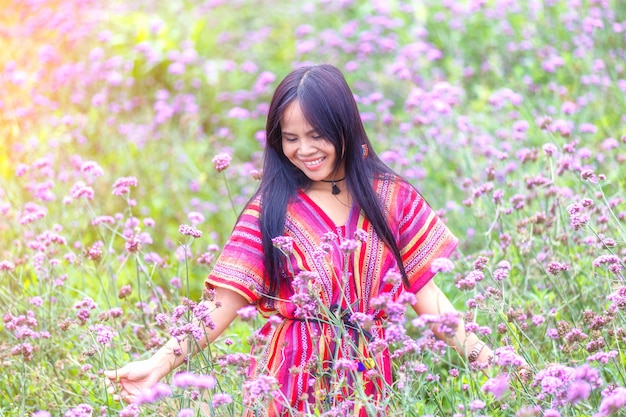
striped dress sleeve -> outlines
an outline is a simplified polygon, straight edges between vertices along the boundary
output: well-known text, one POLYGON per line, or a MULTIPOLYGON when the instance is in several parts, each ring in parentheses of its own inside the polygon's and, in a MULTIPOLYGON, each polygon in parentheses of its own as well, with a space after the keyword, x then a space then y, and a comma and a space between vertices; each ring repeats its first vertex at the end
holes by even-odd
POLYGON ((398 199, 405 204, 400 204, 399 247, 409 282, 409 291, 416 293, 436 274, 431 271, 431 265, 434 259, 449 257, 458 245, 458 240, 419 193, 409 184, 403 183, 401 194, 406 194, 398 199))
POLYGON ((213 269, 205 281, 206 288, 221 287, 235 291, 252 303, 257 303, 263 294, 265 273, 264 271, 262 237, 259 224, 260 212, 260 205, 258 201, 254 200, 246 206, 239 218, 213 269))

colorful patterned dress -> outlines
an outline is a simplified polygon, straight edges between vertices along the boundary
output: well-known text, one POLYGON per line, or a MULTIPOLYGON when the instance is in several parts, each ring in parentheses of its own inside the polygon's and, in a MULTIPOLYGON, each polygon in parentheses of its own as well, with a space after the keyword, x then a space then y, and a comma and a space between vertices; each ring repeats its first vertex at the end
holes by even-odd
MULTIPOLYGON (((385 414, 384 409, 373 412, 393 380, 388 349, 374 351, 369 348, 376 340, 385 338, 383 325, 387 315, 386 310, 374 308, 371 304, 380 294, 387 293, 395 300, 406 290, 401 283, 386 283, 385 276, 391 271, 397 271, 395 257, 378 238, 369 222, 357 206, 353 204, 346 224, 338 226, 302 190, 287 209, 285 235, 293 240, 288 266, 283 272, 291 277, 308 278, 307 288, 314 294, 297 294, 320 301, 315 312, 303 311, 303 306, 291 300, 294 293, 293 287, 271 298, 264 295, 267 287, 264 277, 263 250, 259 225, 260 201, 252 201, 243 212, 205 284, 209 287, 216 286, 234 290, 256 306, 264 317, 271 318, 260 331, 267 341, 250 370, 250 381, 264 374, 276 378, 280 390, 260 413, 249 409, 246 414, 268 416, 308 414, 324 405, 341 407, 343 398, 370 398, 364 404, 347 401, 348 414, 361 416, 385 414), (374 321, 365 331, 351 319, 356 312, 368 314, 374 321), (348 251, 341 243, 355 238, 355 231, 360 238, 357 245, 348 251), (357 389, 360 395, 350 395, 357 389)), ((375 190, 380 198, 400 250, 410 284, 409 291, 416 293, 432 278, 431 263, 436 258, 448 257, 456 248, 457 240, 415 189, 401 179, 386 177, 374 181, 375 190)))

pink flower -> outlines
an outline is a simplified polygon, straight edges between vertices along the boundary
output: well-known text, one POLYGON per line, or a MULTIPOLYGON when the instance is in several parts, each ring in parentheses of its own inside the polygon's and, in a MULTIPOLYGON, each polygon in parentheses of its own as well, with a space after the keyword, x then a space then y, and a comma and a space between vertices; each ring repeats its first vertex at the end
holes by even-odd
POLYGON ((241 308, 237 310, 237 315, 244 321, 250 321, 254 320, 257 314, 257 310, 256 306, 252 305, 250 305, 241 308))
POLYGON ((450 260, 447 258, 437 258, 432 261, 431 266, 431 272, 436 273, 442 272, 444 273, 451 272, 454 268, 454 263, 450 260))
POLYGON ((118 297, 119 299, 123 299, 130 295, 132 293, 132 289, 131 285, 125 285, 121 287, 118 293, 118 297))
POLYGON ((194 227, 195 226, 205 221, 205 218, 201 213, 194 211, 188 213, 188 218, 194 227))
POLYGON ((134 236, 132 236, 126 241, 125 246, 126 251, 130 253, 135 253, 141 250, 142 244, 141 240, 134 236))
POLYGON ((198 230, 194 227, 188 225, 182 224, 179 228, 179 233, 180 233, 185 236, 190 236, 194 238, 199 238, 202 236, 202 232, 198 230))
POLYGON ((64 417, 92 417, 94 409, 90 405, 86 404, 81 404, 69 410, 64 414, 64 417))
POLYGON ((196 374, 189 372, 184 371, 174 374, 172 381, 172 385, 179 387, 186 387, 190 386, 202 389, 212 389, 216 384, 215 378, 209 375, 202 375, 196 374))
POLYGON ((81 170, 83 173, 87 173, 94 177, 102 176, 104 173, 103 169, 95 162, 93 161, 85 161, 81 166, 81 170))
POLYGON ((358 241, 351 239, 346 239, 341 242, 340 246, 340 250, 346 254, 348 254, 354 252, 359 246, 358 241))
POLYGON ((11 262, 6 260, 0 262, 0 272, 10 272, 14 270, 15 269, 15 265, 11 262))
POLYGON ((509 375, 505 373, 499 375, 494 378, 490 378, 482 387, 482 390, 487 393, 491 393, 496 399, 500 399, 507 390, 509 386, 510 380, 509 375))
POLYGON ((80 181, 75 183, 70 190, 70 196, 76 199, 80 198, 84 198, 90 200, 94 198, 94 192, 93 187, 87 186, 84 182, 80 181))
POLYGON ((626 388, 622 387, 617 387, 612 391, 603 396, 600 406, 598 410, 598 413, 594 414, 594 417, 606 417, 626 408, 626 388))
POLYGON ((133 187, 137 186, 137 179, 134 177, 119 177, 113 185, 113 189, 112 193, 113 195, 122 196, 128 194, 130 190, 130 187, 133 187))
POLYGON ((96 334, 96 341, 104 346, 109 345, 115 335, 114 330, 109 326, 98 324, 90 327, 90 330, 96 334))
POLYGON ((558 149, 555 144, 551 143, 547 143, 543 145, 543 149, 546 155, 548 156, 552 156, 556 153, 558 149))
POLYGON ((162 383, 158 383, 149 389, 144 390, 141 394, 137 396, 135 403, 139 405, 147 403, 153 403, 172 394, 172 391, 169 385, 162 383))
POLYGON ((244 390, 247 394, 246 398, 254 399, 258 400, 267 395, 271 394, 276 388, 277 382, 276 378, 268 375, 259 375, 256 379, 247 381, 244 382, 243 387, 244 390))
POLYGON ((19 163, 16 168, 15 172, 15 176, 20 177, 24 175, 28 172, 29 168, 29 166, 25 164, 21 163, 19 163))
POLYGON ((212 159, 212 161, 215 169, 219 172, 221 172, 227 169, 230 165, 231 160, 232 160, 231 156, 225 153, 221 153, 217 155, 212 159))
POLYGON ((552 261, 548 266, 548 272, 552 275, 558 275, 560 272, 569 270, 570 269, 569 265, 566 264, 561 262, 556 261, 552 261))
POLYGON ((217 393, 213 395, 212 404, 214 408, 218 408, 224 405, 231 404, 233 401, 230 395, 223 393, 217 393))
POLYGON ((284 254, 287 256, 292 253, 293 249, 293 238, 288 236, 278 236, 272 239, 273 246, 280 250, 284 254))

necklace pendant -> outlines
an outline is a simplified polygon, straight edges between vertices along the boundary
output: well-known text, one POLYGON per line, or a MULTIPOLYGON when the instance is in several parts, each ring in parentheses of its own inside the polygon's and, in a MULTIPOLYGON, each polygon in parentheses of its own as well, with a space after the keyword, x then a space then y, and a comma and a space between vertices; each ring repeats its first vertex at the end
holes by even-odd
POLYGON ((341 191, 340 189, 334 181, 332 184, 332 194, 335 195, 339 194, 341 191))

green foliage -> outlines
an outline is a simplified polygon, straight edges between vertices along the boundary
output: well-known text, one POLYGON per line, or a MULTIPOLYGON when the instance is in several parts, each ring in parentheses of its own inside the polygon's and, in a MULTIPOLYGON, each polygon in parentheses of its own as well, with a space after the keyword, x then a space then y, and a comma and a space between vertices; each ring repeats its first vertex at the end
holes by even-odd
MULTIPOLYGON (((380 156, 415 185, 460 239, 454 270, 436 279, 469 323, 475 321, 492 347, 511 346, 538 376, 560 365, 576 369, 587 362, 603 379, 582 401, 565 401, 545 392, 538 378, 523 382, 514 368, 496 365, 482 374, 452 351, 429 347, 393 362, 397 378, 387 402, 391 415, 535 416, 556 407, 562 416, 601 416, 602 402, 612 387, 626 387, 625 307, 606 297, 624 287, 626 155, 624 148, 625 13, 618 1, 583 3, 573 10, 569 1, 527 2, 466 2, 297 2, 288 5, 273 0, 217 2, 118 2, 103 4, 65 1, 23 2, 0 0, 4 44, 0 56, 0 309, 5 319, 0 325, 0 415, 21 416, 44 410, 59 416, 84 403, 94 408, 93 414, 119 415, 125 405, 107 393, 100 372, 152 354, 169 336, 170 328, 182 325, 160 321, 203 295, 203 281, 241 210, 258 185, 251 172, 261 169, 262 141, 255 136, 264 129, 264 109, 278 80, 300 62, 329 62, 343 69, 355 93, 370 136, 380 156), (500 399, 483 390, 489 380, 510 373, 510 385, 500 399), (194 212, 205 217, 195 225, 204 235, 196 241, 178 233, 180 224, 191 224, 194 212), (138 183, 128 193, 112 194, 117 178, 134 177, 138 183), (222 152, 233 156, 230 167, 218 173, 211 159, 222 152), (459 282, 479 269, 485 279, 460 291, 459 282), (264 70, 276 78, 257 91, 253 88, 264 70), (100 176, 84 168, 91 161, 103 170, 100 176), (588 358, 598 351, 611 356, 604 362, 588 358), (79 186, 92 189, 92 196, 78 196, 79 186), (40 219, 24 220, 28 214, 42 214, 40 219), (136 237, 142 245, 128 248, 136 237), (110 328, 112 340, 101 339, 110 328), (185 60, 184 70, 172 66, 185 60), (46 46, 55 52, 45 59, 46 46), (239 108, 246 116, 230 114, 239 108)), ((244 400, 245 362, 227 365, 222 360, 249 352, 261 319, 249 323, 238 320, 219 341, 187 363, 187 371, 217 376, 218 385, 199 400, 191 389, 177 389, 170 398, 144 407, 143 415, 175 415, 183 408, 210 407, 216 394, 229 393, 233 403, 211 410, 212 415, 239 415, 244 400)), ((428 329, 413 325, 407 313, 407 334, 429 346, 428 329)))

